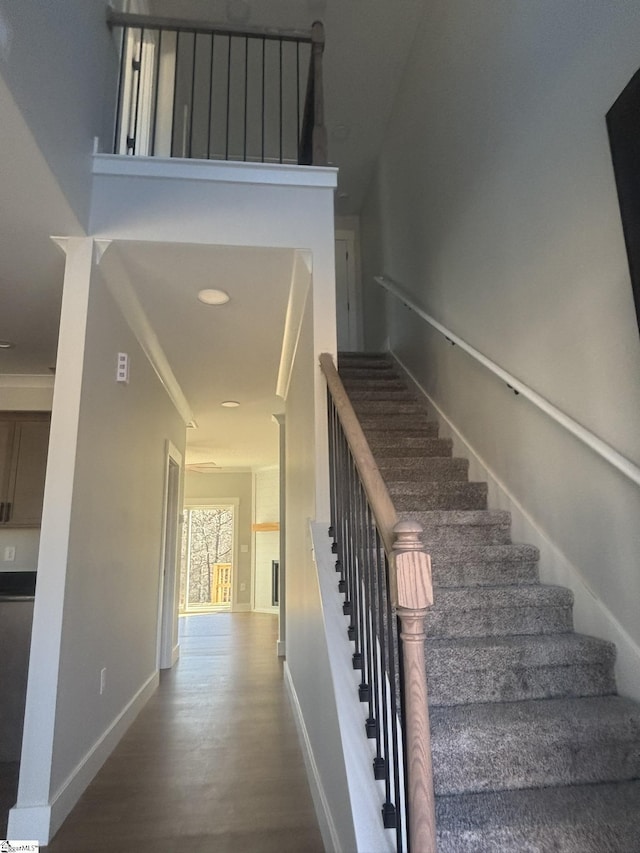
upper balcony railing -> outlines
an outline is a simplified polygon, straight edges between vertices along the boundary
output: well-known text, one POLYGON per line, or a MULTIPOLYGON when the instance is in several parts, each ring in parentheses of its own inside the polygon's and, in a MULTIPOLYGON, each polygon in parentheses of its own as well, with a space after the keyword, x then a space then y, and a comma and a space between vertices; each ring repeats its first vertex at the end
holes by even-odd
POLYGON ((113 153, 120 154, 327 166, 327 137, 324 122, 322 67, 325 28, 317 21, 309 31, 257 30, 170 19, 151 18, 108 10, 108 26, 117 32, 120 42, 120 69, 113 153))

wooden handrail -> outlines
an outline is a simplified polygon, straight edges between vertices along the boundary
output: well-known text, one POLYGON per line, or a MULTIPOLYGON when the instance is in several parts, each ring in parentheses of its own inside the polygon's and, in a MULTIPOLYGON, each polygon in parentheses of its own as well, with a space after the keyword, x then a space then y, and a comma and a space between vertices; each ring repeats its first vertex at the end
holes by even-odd
MULTIPOLYGON (((331 355, 323 352, 320 356, 320 363, 348 444, 358 471, 363 487, 377 524, 383 546, 388 558, 392 562, 395 537, 393 530, 398 521, 397 513, 389 495, 386 485, 372 454, 357 417, 339 376, 331 355)), ((392 594, 395 600, 395 588, 392 594)))
POLYGON ((404 733, 406 764, 409 850, 413 853, 436 853, 435 808, 424 644, 426 637, 424 623, 428 608, 434 603, 430 557, 425 551, 421 540, 422 526, 416 521, 400 522, 385 484, 330 354, 320 355, 320 363, 339 420, 369 504, 387 556, 389 568, 389 589, 393 607, 400 622, 400 635, 404 677, 402 697, 405 723, 404 733))
POLYGON ((142 28, 146 30, 161 29, 171 31, 193 32, 220 35, 263 38, 267 40, 290 41, 294 42, 313 43, 313 33, 309 30, 294 30, 288 29, 251 27, 246 25, 238 26, 230 24, 215 24, 206 21, 168 17, 151 16, 140 14, 119 12, 108 6, 106 19, 109 27, 123 27, 142 28))

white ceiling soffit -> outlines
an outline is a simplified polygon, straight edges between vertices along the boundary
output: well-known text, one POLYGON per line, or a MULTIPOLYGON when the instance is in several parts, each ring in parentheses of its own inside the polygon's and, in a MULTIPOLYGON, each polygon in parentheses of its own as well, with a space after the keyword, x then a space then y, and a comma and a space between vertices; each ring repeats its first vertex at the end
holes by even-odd
POLYGON ((196 420, 198 429, 188 430, 186 464, 211 465, 220 468, 255 468, 278 463, 278 429, 271 416, 283 410, 283 403, 275 394, 294 259, 294 250, 115 241, 102 260, 102 268, 114 262, 110 255, 114 252, 149 323, 196 420), (221 306, 205 306, 196 298, 201 289, 222 289, 230 295, 229 303, 221 306), (223 408, 220 403, 231 399, 240 402, 239 408, 223 408))
POLYGON ((341 215, 358 215, 370 180, 372 169, 379 152, 411 47, 425 8, 424 0, 287 0, 237 0, 235 7, 226 0, 148 0, 151 15, 224 23, 229 21, 234 9, 242 5, 245 20, 235 22, 261 28, 308 29, 314 20, 319 19, 325 24, 326 41, 324 64, 325 115, 328 133, 330 162, 340 168, 335 211, 341 215))
POLYGON ((0 149, 2 153, 2 203, 0 209, 0 339, 15 342, 15 348, 0 351, 0 374, 46 374, 55 364, 64 267, 64 257, 49 238, 52 233, 81 234, 81 229, 0 74, 0 149))

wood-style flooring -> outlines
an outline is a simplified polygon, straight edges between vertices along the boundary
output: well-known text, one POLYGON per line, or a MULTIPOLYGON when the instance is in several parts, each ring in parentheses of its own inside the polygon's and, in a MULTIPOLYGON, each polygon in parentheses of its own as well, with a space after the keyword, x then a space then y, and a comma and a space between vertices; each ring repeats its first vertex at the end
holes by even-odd
POLYGON ((46 849, 50 853, 211 853, 323 853, 324 849, 316 820, 295 726, 275 649, 277 626, 275 617, 265 614, 218 613, 181 618, 181 657, 173 669, 162 674, 160 686, 46 849))

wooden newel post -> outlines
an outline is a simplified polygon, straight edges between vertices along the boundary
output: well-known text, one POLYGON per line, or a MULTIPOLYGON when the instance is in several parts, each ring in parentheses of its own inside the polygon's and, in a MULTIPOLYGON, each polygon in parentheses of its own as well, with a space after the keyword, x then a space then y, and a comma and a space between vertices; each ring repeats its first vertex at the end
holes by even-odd
POLYGON ((424 551, 421 540, 422 527, 418 522, 406 521, 395 524, 394 560, 397 591, 396 611, 401 625, 400 633, 404 673, 405 748, 407 767, 408 838, 410 853, 436 853, 435 813, 424 643, 425 639, 424 621, 428 609, 433 603, 433 594, 430 558, 424 551))
POLYGON ((328 159, 328 149, 327 132, 324 119, 323 74, 323 55, 325 40, 324 25, 319 21, 315 21, 311 27, 312 50, 313 100, 312 164, 316 166, 326 166, 328 159))

